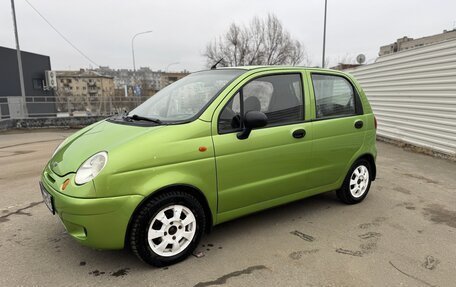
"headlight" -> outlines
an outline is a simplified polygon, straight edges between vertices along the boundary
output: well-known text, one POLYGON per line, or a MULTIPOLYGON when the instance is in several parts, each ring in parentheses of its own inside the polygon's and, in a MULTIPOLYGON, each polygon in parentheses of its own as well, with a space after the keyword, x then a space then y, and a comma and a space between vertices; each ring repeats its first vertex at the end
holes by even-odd
POLYGON ((88 182, 97 176, 105 166, 107 162, 108 158, 107 153, 103 151, 96 154, 91 157, 82 164, 76 172, 75 181, 76 184, 81 185, 88 182))

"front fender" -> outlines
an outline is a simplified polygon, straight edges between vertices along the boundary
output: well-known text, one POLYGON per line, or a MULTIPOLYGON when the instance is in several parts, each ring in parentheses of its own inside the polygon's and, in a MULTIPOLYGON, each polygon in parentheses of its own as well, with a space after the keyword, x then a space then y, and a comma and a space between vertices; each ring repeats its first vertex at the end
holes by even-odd
MULTIPOLYGON (((185 185, 193 187, 201 191, 206 199, 213 218, 215 223, 217 207, 217 192, 215 168, 215 159, 212 157, 193 161, 185 162, 126 172, 110 175, 105 182, 106 184, 97 186, 97 188, 106 188, 110 193, 119 194, 125 194, 140 195, 146 198, 165 187, 180 185, 185 185)), ((99 192, 104 194, 104 191, 99 192)))

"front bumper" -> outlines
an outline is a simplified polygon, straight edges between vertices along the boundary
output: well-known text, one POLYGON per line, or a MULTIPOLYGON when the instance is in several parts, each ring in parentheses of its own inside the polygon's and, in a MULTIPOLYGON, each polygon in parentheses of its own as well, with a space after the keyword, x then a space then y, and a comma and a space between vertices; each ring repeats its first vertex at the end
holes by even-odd
MULTIPOLYGON (((63 224, 70 235, 83 245, 99 249, 122 249, 124 246, 127 229, 129 221, 135 209, 144 198, 139 195, 129 195, 113 197, 97 198, 78 198, 66 195, 62 191, 58 190, 58 182, 51 183, 43 173, 41 180, 44 187, 52 196, 55 212, 60 218, 63 224)), ((69 176, 59 178, 62 182, 69 176)))

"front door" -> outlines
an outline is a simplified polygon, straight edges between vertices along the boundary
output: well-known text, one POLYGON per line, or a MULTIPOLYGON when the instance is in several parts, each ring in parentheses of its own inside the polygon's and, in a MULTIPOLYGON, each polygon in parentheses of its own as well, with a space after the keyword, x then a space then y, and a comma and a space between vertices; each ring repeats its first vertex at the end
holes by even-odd
POLYGON ((311 140, 312 136, 311 123, 305 121, 304 96, 301 72, 284 74, 259 76, 250 80, 233 95, 215 112, 214 123, 217 127, 214 131, 213 139, 215 150, 218 186, 218 206, 219 218, 223 221, 230 217, 237 216, 277 204, 279 200, 307 188, 306 174, 309 163, 308 159, 311 152, 311 140), (242 128, 242 116, 249 111, 262 111, 268 116, 268 125, 262 129, 253 130, 247 139, 238 139, 237 134, 242 128))

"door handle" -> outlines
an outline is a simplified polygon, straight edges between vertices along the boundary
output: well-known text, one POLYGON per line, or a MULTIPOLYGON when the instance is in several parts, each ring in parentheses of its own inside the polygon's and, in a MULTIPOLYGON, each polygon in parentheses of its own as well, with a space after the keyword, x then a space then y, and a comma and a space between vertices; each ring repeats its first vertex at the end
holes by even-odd
POLYGON ((306 135, 306 131, 303 129, 298 129, 294 131, 293 130, 292 136, 295 138, 300 139, 298 138, 302 138, 306 135))
POLYGON ((361 120, 359 120, 355 122, 354 127, 358 129, 361 129, 363 126, 363 121, 361 120))

